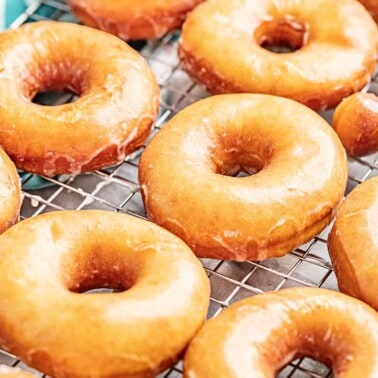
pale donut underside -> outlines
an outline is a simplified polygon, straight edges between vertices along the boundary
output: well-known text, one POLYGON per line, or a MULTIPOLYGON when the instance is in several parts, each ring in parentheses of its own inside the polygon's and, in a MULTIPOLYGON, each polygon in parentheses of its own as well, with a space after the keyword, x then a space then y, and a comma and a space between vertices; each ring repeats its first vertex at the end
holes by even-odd
POLYGON ((98 0, 66 0, 76 17, 84 23, 89 26, 101 29, 112 34, 116 35, 125 40, 136 39, 148 39, 161 37, 166 33, 180 27, 185 18, 186 14, 198 4, 204 0, 115 0, 108 1, 98 0))
POLYGON ((347 167, 344 149, 333 130, 321 117, 302 105, 287 99, 265 95, 240 94, 216 96, 198 102, 186 108, 173 118, 152 140, 141 157, 139 175, 142 193, 148 216, 155 222, 179 236, 201 257, 238 260, 256 260, 283 255, 313 237, 329 223, 344 193, 347 176, 347 167), (258 173, 250 176, 237 178, 229 177, 241 171, 258 173))
POLYGON ((340 290, 345 293, 363 300, 378 311, 377 285, 378 265, 378 177, 374 177, 361 184, 350 193, 343 203, 338 213, 328 241, 329 250, 332 262, 334 267, 340 290))
POLYGON ((142 57, 120 39, 98 30, 74 24, 57 22, 35 22, 0 34, 0 61, 2 62, 0 94, 0 144, 19 168, 34 173, 50 176, 63 173, 76 174, 115 164, 123 160, 125 156, 142 145, 150 132, 159 104, 159 90, 153 73, 142 57), (75 102, 56 106, 43 106, 30 102, 36 94, 48 90, 68 90, 80 96, 75 102))
POLYGON ((209 298, 209 281, 199 261, 182 241, 154 224, 131 216, 102 211, 81 211, 54 212, 28 219, 16 225, 0 236, 1 257, 0 262, 0 346, 22 359, 26 364, 54 377, 123 377, 138 378, 153 377, 177 361, 186 346, 205 319, 209 298), (122 292, 79 294, 91 289, 108 287, 122 292))
POLYGON ((204 84, 213 94, 226 93, 263 93, 292 98, 316 110, 334 108, 342 99, 364 87, 374 73, 377 57, 378 31, 375 23, 363 6, 354 0, 340 0, 336 1, 322 0, 209 0, 199 6, 189 14, 183 26, 179 52, 183 68, 192 76, 204 84), (280 54, 263 49, 263 45, 287 45, 295 51, 280 54))
POLYGON ((360 301, 339 293, 322 289, 310 288, 292 288, 250 297, 233 304, 214 319, 208 321, 192 341, 184 359, 184 378, 211 378, 215 377, 230 378, 274 378, 281 368, 297 357, 309 356, 325 363, 333 368, 334 376, 338 378, 376 378, 378 374, 378 316, 374 310, 360 301))

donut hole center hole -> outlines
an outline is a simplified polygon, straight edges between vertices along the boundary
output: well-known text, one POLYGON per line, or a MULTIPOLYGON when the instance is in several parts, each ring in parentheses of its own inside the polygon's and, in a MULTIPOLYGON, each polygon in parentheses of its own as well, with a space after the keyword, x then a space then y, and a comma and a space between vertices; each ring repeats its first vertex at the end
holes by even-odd
POLYGON ((222 175, 227 176, 231 176, 237 178, 249 177, 259 172, 263 168, 264 164, 259 157, 252 157, 248 161, 244 161, 241 159, 232 160, 234 159, 226 159, 217 163, 216 173, 222 175))
POLYGON ((72 103, 76 101, 79 97, 78 95, 69 90, 49 90, 45 91, 40 91, 32 98, 32 102, 36 104, 47 106, 53 106, 60 105, 68 103, 72 103))
POLYGON ((306 374, 307 373, 310 377, 313 372, 324 374, 324 376, 328 376, 332 369, 331 369, 325 364, 319 361, 309 357, 304 357, 306 358, 301 358, 294 360, 290 363, 286 365, 277 373, 276 377, 295 376, 296 373, 300 375, 306 374))
POLYGON ((308 30, 308 25, 297 20, 293 17, 288 16, 277 20, 263 21, 255 31, 254 36, 257 43, 263 48, 272 52, 279 53, 292 53, 302 48, 307 42, 309 33, 308 30))
POLYGON ((21 79, 21 91, 27 99, 36 104, 49 106, 60 105, 67 103, 71 103, 77 100, 88 88, 88 79, 86 69, 76 67, 68 61, 67 62, 51 63, 44 66, 36 66, 29 69, 21 79))
POLYGON ((264 169, 271 159, 273 152, 273 147, 265 138, 265 142, 260 136, 242 135, 237 133, 234 135, 229 135, 224 137, 220 142, 221 147, 216 150, 211 159, 214 166, 215 173, 226 176, 231 176, 237 178, 242 178, 254 175, 264 169))
POLYGON ((63 265, 64 279, 66 288, 70 291, 76 293, 99 293, 120 292, 125 291, 131 288, 138 278, 140 267, 136 264, 120 254, 110 252, 106 253, 102 250, 94 250, 89 253, 83 253, 75 258, 68 258, 63 265))

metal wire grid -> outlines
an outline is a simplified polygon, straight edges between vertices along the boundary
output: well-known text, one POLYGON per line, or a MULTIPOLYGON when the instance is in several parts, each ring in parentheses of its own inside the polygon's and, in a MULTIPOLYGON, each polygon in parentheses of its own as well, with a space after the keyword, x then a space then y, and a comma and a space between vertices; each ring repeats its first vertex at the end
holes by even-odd
MULTIPOLYGON (((234 262, 202 259, 203 264, 208 274, 212 286, 209 317, 216 316, 224 308, 245 297, 271 290, 278 290, 286 287, 301 286, 320 287, 337 290, 336 281, 327 251, 326 241, 330 226, 318 236, 280 259, 270 259, 259 262, 234 262)), ((118 166, 75 177, 44 178, 48 187, 37 190, 28 190, 28 185, 33 179, 33 175, 27 175, 22 182, 24 198, 21 214, 22 219, 53 211, 67 209, 99 209, 131 214, 137 217, 146 218, 137 180, 138 160, 143 148, 127 158, 118 166)), ((180 69, 177 54, 178 32, 172 32, 160 40, 147 42, 138 46, 142 55, 146 58, 157 77, 161 90, 161 105, 157 121, 149 139, 177 112, 193 102, 209 95, 201 86, 195 83, 180 69)), ((49 19, 61 21, 76 21, 65 4, 59 0, 38 0, 14 21, 11 27, 15 28, 26 22, 49 19)), ((318 378, 331 377, 332 373, 329 368, 309 358, 295 360, 280 372, 279 378, 300 378, 309 377, 318 378)), ((370 177, 378 175, 378 153, 364 159, 349 159, 349 178, 346 193, 370 177)), ((5 352, 0 351, 0 363, 31 370, 15 357, 5 352)), ((163 374, 159 377, 182 377, 181 362, 163 374)), ((40 102, 51 103, 63 103, 72 100, 68 94, 55 98, 41 98, 40 102)), ((378 93, 378 76, 371 83, 369 91, 378 93)), ((324 117, 329 120, 332 112, 325 112, 324 117)))

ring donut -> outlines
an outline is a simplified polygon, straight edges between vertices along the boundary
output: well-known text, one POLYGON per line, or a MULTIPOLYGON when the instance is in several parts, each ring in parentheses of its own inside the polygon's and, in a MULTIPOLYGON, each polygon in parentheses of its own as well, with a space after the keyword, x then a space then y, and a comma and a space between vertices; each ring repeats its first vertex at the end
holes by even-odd
POLYGON ((0 234, 14 224, 19 220, 19 214, 22 201, 20 180, 16 168, 13 163, 2 149, 0 147, 0 234))
POLYGON ((177 115, 155 136, 142 155, 140 163, 139 178, 145 206, 150 219, 177 235, 191 247, 199 257, 239 260, 259 260, 264 258, 281 256, 315 236, 329 223, 343 195, 347 177, 347 166, 345 152, 335 133, 321 117, 302 105, 288 99, 265 95, 235 94, 210 97, 189 106, 177 115), (254 176, 237 178, 231 177, 241 171, 252 173, 258 171, 254 176))
POLYGON ((333 126, 345 148, 350 155, 357 156, 364 156, 378 151, 378 97, 370 93, 357 93, 343 100, 335 110, 333 121, 333 126))
POLYGON ((209 0, 199 6, 189 14, 183 26, 180 47, 180 57, 183 67, 188 73, 206 86, 213 94, 246 92, 251 93, 263 93, 287 97, 298 101, 316 110, 334 108, 342 99, 364 87, 374 73, 377 59, 378 32, 376 25, 366 10, 356 0, 289 0, 285 1, 267 0, 209 0), (276 46, 289 46, 293 52, 277 54, 262 47, 276 46))
POLYGON ((161 371, 175 363, 188 343, 205 320, 209 299, 209 281, 199 261, 182 241, 152 223, 129 216, 103 211, 66 211, 50 213, 26 220, 11 228, 0 237, 0 278, 0 343, 2 347, 21 358, 26 364, 54 377, 154 377, 161 371), (125 291, 114 293, 78 294, 91 289, 106 287, 125 291))
POLYGON ((142 145, 148 135, 157 112, 159 98, 157 83, 147 64, 141 56, 119 39, 100 31, 75 24, 52 22, 37 22, 26 24, 18 29, 5 32, 0 34, 0 123, 0 144, 19 168, 30 172, 50 176, 63 173, 76 174, 115 164, 123 160, 125 156, 142 145), (36 94, 47 90, 68 90, 80 96, 74 103, 55 106, 43 106, 30 102, 36 94))
POLYGON ((125 40, 136 39, 143 39, 160 38, 169 31, 173 30, 180 27, 185 18, 186 14, 198 4, 205 0, 145 0, 141 1, 137 0, 113 0, 109 1, 95 0, 66 0, 76 17, 86 25, 97 28, 116 35, 125 40))
POLYGON ((36 376, 32 374, 17 368, 12 368, 8 366, 4 365, 0 365, 0 378, 36 378, 36 376))
POLYGON ((258 378, 275 377, 281 369, 291 361, 300 357, 311 357, 324 363, 333 368, 334 376, 341 378, 354 377, 374 378, 378 376, 378 315, 374 310, 362 302, 337 292, 313 288, 291 288, 247 298, 238 302, 221 312, 219 316, 207 322, 190 344, 184 359, 184 378, 206 378, 211 377, 234 378, 258 378))
POLYGON ((359 185, 352 191, 343 203, 338 213, 333 227, 329 236, 328 247, 337 278, 339 287, 342 292, 360 299, 367 303, 378 310, 377 286, 378 260, 378 177, 374 177, 359 185))

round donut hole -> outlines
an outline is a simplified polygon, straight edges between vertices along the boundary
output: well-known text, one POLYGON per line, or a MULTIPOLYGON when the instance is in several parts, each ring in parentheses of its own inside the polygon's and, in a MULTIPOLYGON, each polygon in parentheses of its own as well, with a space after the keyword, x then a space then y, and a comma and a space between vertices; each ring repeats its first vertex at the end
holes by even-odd
POLYGON ((75 101, 80 97, 78 95, 69 90, 48 90, 39 92, 32 98, 32 102, 39 105, 48 106, 53 106, 76 102, 75 101))
POLYGON ((302 374, 306 376, 311 376, 311 373, 318 372, 328 377, 331 369, 326 365, 319 361, 310 357, 306 357, 304 358, 296 359, 286 365, 278 372, 276 376, 279 377, 295 376, 298 372, 302 377, 302 374))
POLYGON ((259 168, 251 167, 245 168, 238 166, 226 166, 222 167, 223 169, 217 171, 216 173, 221 175, 234 177, 235 178, 242 178, 251 176, 258 173, 261 169, 259 168))
POLYGON ((73 293, 86 294, 122 292, 131 288, 134 284, 139 276, 140 266, 136 263, 131 261, 127 258, 122 257, 115 252, 111 258, 104 256, 102 249, 98 250, 95 249, 86 253, 84 251, 81 256, 71 256, 66 258, 62 263, 63 274, 66 288, 73 293))
POLYGON ((254 37, 256 41, 262 48, 275 53, 292 53, 302 48, 307 43, 308 37, 308 25, 288 16, 282 19, 266 21, 262 22, 256 30, 255 29, 254 37))
MULTIPOLYGON (((226 152, 224 154, 214 157, 215 169, 215 173, 225 176, 230 176, 236 178, 242 178, 254 175, 261 171, 269 160, 270 156, 269 148, 263 148, 256 154, 253 146, 252 149, 249 153, 231 152, 232 153, 226 152)), ((232 144, 224 147, 224 151, 237 151, 233 149, 232 144)))

